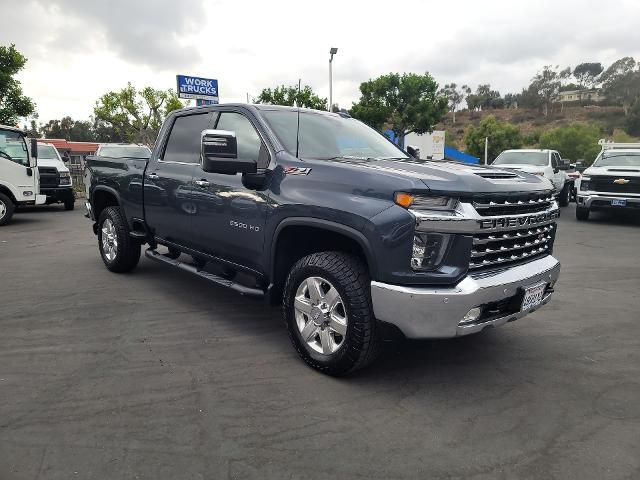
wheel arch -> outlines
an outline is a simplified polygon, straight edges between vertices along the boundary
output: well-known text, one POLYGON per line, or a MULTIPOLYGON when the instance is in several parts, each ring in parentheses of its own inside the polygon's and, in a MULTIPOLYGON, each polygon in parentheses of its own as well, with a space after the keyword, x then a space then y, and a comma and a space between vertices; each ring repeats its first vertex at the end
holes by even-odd
POLYGON ((296 261, 309 254, 328 250, 348 252, 360 257, 367 266, 373 279, 376 275, 376 266, 372 249, 369 241, 362 232, 346 225, 322 219, 299 217, 290 217, 280 222, 275 231, 270 253, 269 282, 269 296, 272 303, 279 301, 288 272, 296 261))
POLYGON ((9 198, 14 204, 18 204, 16 198, 11 189, 7 186, 3 184, 0 184, 0 192, 9 197, 9 198))
POLYGON ((99 219, 101 213, 107 206, 120 206, 120 197, 118 192, 111 187, 101 185, 94 187, 91 197, 91 205, 93 209, 95 220, 99 219))

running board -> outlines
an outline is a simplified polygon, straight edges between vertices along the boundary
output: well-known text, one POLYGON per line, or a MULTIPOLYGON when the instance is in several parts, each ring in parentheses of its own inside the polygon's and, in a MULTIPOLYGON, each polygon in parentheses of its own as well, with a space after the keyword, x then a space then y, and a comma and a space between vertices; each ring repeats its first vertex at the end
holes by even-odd
POLYGON ((151 249, 147 249, 145 252, 145 256, 155 261, 173 266, 179 269, 195 275, 218 285, 226 287, 238 292, 241 294, 258 297, 263 297, 264 293, 262 289, 248 287, 203 270, 199 269, 194 265, 170 258, 151 249))

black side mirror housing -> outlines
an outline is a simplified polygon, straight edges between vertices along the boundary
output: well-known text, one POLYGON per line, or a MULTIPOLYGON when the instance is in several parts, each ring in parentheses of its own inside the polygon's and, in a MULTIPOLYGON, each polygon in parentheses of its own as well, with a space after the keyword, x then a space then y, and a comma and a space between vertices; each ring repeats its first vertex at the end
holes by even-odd
POLYGON ((68 152, 64 152, 63 156, 62 157, 63 162, 68 163, 70 160, 70 156, 68 152))
POLYGON ((247 159, 239 159, 237 153, 237 141, 235 132, 223 130, 216 130, 208 129, 201 132, 201 167, 204 172, 227 174, 245 173, 249 174, 257 172, 257 165, 256 161, 247 159))

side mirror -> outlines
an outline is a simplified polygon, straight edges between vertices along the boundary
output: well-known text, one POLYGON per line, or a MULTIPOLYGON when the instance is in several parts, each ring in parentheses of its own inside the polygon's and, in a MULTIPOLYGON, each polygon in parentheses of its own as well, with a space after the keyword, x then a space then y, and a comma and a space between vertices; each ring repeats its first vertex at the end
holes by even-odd
POLYGON ((32 167, 36 167, 37 165, 38 151, 38 144, 37 139, 33 138, 30 141, 31 158, 33 159, 33 163, 32 167))
POLYGON ((247 159, 239 159, 237 153, 237 141, 235 132, 229 131, 208 129, 201 132, 201 166, 203 171, 211 173, 231 174, 242 173, 257 173, 257 165, 256 161, 247 159))
POLYGON ((559 163, 557 169, 560 170, 566 171, 570 169, 570 165, 565 163, 559 163))
POLYGON ((420 159, 420 149, 416 147, 412 146, 407 146, 407 153, 411 156, 416 159, 420 159))
POLYGON ((70 157, 68 152, 65 151, 62 157, 63 162, 68 163, 70 161, 70 157))

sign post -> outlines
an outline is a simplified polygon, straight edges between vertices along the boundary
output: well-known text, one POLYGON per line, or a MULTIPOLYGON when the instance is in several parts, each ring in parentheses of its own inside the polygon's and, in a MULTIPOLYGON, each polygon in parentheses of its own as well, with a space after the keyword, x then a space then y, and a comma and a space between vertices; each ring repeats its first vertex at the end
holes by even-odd
POLYGON ((197 105, 218 104, 219 102, 218 79, 207 79, 199 77, 180 75, 176 75, 178 97, 185 99, 195 99, 197 105))

